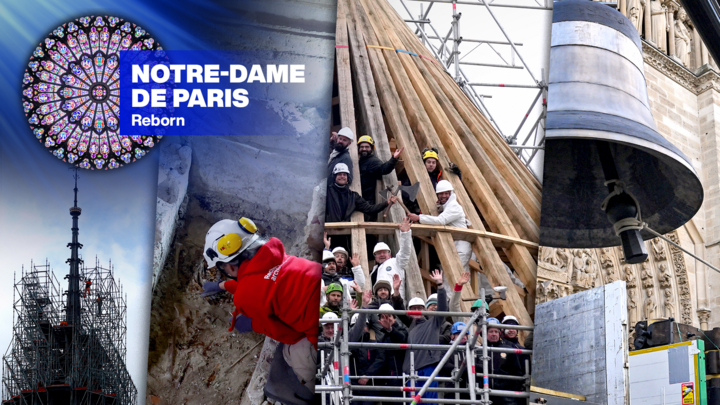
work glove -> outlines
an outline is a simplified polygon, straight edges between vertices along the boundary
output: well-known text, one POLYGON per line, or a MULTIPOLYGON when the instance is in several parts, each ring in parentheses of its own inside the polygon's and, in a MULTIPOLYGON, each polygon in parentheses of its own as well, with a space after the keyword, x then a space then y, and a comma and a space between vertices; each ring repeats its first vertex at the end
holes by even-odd
MULTIPOLYGON (((252 319, 248 317, 242 315, 238 315, 235 323, 234 328, 237 332, 242 333, 251 332, 253 331, 252 326, 252 319)), ((232 318, 229 320, 232 321, 232 318)))
POLYGON ((453 173, 459 176, 461 175, 461 171, 459 167, 454 163, 450 162, 449 166, 449 170, 453 173))
POLYGON ((220 282, 205 282, 203 285, 203 292, 201 293, 201 297, 207 297, 215 295, 225 290, 220 288, 219 283, 220 282))

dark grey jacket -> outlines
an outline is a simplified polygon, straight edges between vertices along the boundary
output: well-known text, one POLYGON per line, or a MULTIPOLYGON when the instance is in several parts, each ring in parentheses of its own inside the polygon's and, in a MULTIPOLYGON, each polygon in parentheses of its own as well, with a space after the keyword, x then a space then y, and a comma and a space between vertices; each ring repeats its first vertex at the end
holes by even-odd
MULTIPOLYGON (((409 328, 408 344, 438 344, 442 325, 445 321, 445 317, 433 316, 429 319, 423 318, 413 320, 409 328)), ((431 350, 412 350, 414 353, 414 368, 417 370, 430 365, 438 363, 443 355, 443 351, 431 350)), ((448 303, 445 287, 437 289, 438 312, 448 312, 448 303)), ((410 356, 408 352, 405 358, 403 366, 403 372, 410 374, 410 356)))

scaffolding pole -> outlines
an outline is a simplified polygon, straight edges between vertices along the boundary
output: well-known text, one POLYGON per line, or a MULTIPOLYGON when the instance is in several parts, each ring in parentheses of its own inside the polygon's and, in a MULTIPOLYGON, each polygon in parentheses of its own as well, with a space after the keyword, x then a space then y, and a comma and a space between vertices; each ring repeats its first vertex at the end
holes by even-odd
MULTIPOLYGON (((525 375, 519 376, 494 374, 489 372, 490 353, 505 353, 517 355, 532 355, 532 350, 488 346, 487 336, 488 322, 488 311, 483 305, 476 312, 422 311, 365 309, 351 309, 347 302, 343 299, 341 319, 335 320, 336 331, 333 342, 318 343, 319 349, 332 348, 336 356, 340 346, 340 358, 343 377, 341 383, 337 379, 330 385, 322 385, 327 380, 321 379, 321 384, 316 387, 316 391, 323 394, 323 403, 325 403, 325 393, 335 394, 342 393, 342 399, 334 401, 336 405, 348 405, 353 401, 399 402, 417 404, 425 393, 432 392, 455 394, 455 399, 431 399, 437 404, 491 404, 489 395, 519 398, 529 398, 530 373, 529 362, 525 359, 525 375), (458 338, 450 345, 430 344, 349 342, 349 328, 348 321, 352 313, 437 316, 444 317, 453 316, 470 318, 458 336, 471 335, 466 344, 461 344, 462 339, 458 338), (370 349, 409 350, 410 375, 384 376, 368 376, 350 375, 350 349, 370 349), (415 367, 414 350, 444 351, 445 353, 429 377, 418 376, 415 367), (525 382, 525 391, 511 391, 492 389, 490 385, 490 379, 501 379, 525 382), (372 380, 403 380, 403 387, 352 384, 351 380, 365 378, 372 380), (358 392, 370 391, 379 392, 402 392, 404 397, 389 397, 353 395, 353 391, 358 392), (455 364, 451 377, 438 377, 441 370, 453 355, 455 364), (466 367, 468 379, 467 388, 460 388, 459 383, 461 369, 466 367), (455 388, 443 387, 429 387, 434 382, 440 382, 454 384, 455 388), (477 354, 482 362, 481 372, 476 373, 475 360, 477 354), (460 351, 465 353, 465 361, 459 367, 457 355, 460 351), (458 399, 461 393, 467 393, 471 396, 469 400, 458 399), (482 387, 478 386, 475 376, 482 378, 482 387), (423 382, 422 386, 418 388, 415 382, 423 382), (405 397, 405 393, 411 393, 413 397, 405 397), (342 323, 342 328, 337 328, 338 321, 342 323), (475 343, 481 337, 480 345, 475 343)), ((522 330, 533 330, 532 326, 493 324, 491 328, 522 330)), ((484 296, 485 290, 481 288, 479 296, 484 296)), ((334 322, 326 320, 324 323, 334 322)))

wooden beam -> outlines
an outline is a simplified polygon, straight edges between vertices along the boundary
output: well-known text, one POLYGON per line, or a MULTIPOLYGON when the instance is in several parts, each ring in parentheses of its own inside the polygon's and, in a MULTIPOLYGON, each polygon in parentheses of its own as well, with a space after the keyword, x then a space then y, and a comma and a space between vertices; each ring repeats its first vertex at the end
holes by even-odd
MULTIPOLYGON (((354 73, 355 92, 358 97, 358 107, 365 127, 375 143, 375 153, 381 160, 386 161, 392 157, 389 140, 386 132, 376 88, 369 61, 366 47, 357 13, 355 0, 340 0, 346 13, 346 19, 348 27, 348 38, 351 56, 351 62, 354 73)), ((420 296, 425 297, 423 293, 425 289, 423 280, 419 273, 412 270, 418 268, 417 257, 412 253, 405 274, 405 280, 406 299, 411 296, 420 296)), ((389 212, 390 220, 395 224, 400 223, 405 215, 404 210, 399 206, 393 206, 389 212)), ((387 175, 383 176, 383 187, 396 187, 398 180, 394 171, 387 175)), ((394 232, 395 240, 399 242, 399 229, 395 225, 394 232)), ((355 150, 355 145, 351 146, 355 150)))
MULTIPOLYGON (((473 229, 439 225, 417 224, 412 224, 411 228, 414 236, 419 237, 430 237, 439 232, 446 232, 451 234, 455 240, 464 240, 472 243, 477 237, 490 239, 497 247, 506 248, 513 244, 517 244, 537 251, 539 247, 538 243, 491 232, 473 229)), ((393 233, 397 228, 397 224, 378 222, 335 222, 325 224, 325 228, 329 235, 338 235, 349 234, 352 229, 357 228, 364 228, 368 233, 382 235, 388 235, 393 233)))
MULTIPOLYGON (((389 64, 390 72, 396 80, 407 84, 409 92, 399 94, 407 106, 406 110, 414 117, 417 128, 416 134, 424 135, 430 143, 436 145, 440 151, 439 155, 451 158, 463 169, 465 188, 482 212, 483 216, 493 231, 514 237, 518 235, 513 223, 498 201, 493 191, 475 165, 467 164, 473 160, 447 120, 412 59, 417 57, 406 53, 397 53, 393 55, 385 54, 386 58, 400 61, 400 66, 389 64)), ((534 296, 535 284, 536 261, 526 248, 513 245, 506 252, 516 271, 530 293, 534 296)), ((392 7, 383 0, 363 0, 375 5, 375 11, 386 14, 376 18, 376 24, 384 33, 388 45, 402 50, 403 44, 394 32, 407 28, 404 24, 394 25, 387 15, 395 11, 387 9, 392 7)), ((464 200, 463 185, 452 175, 448 178, 454 186, 459 200, 466 207, 466 213, 474 227, 479 223, 471 217, 475 210, 467 209, 470 205, 469 200, 464 200)))
MULTIPOLYGON (((336 70, 338 82, 341 125, 347 126, 356 134, 355 115, 353 101, 353 93, 349 49, 341 47, 336 47, 336 70)), ((359 253, 361 266, 365 275, 366 280, 370 280, 367 255, 365 230, 361 227, 351 230, 351 249, 353 253, 359 253)), ((348 40, 347 26, 344 7, 339 2, 337 9, 336 38, 336 45, 347 46, 348 40)), ((353 177, 354 181, 350 186, 350 190, 361 193, 361 179, 359 171, 359 162, 357 148, 351 145, 349 150, 353 166, 353 177)), ((360 212, 354 212, 351 217, 353 221, 363 222, 365 216, 360 212)), ((365 289, 372 289, 367 281, 365 289)))
MULTIPOLYGON (((396 52, 377 48, 367 50, 378 88, 378 92, 388 123, 400 146, 416 145, 411 150, 419 151, 413 132, 422 141, 422 133, 433 126, 419 122, 423 117, 415 113, 416 109, 422 110, 422 106, 418 101, 410 82, 404 74, 404 69, 396 52), (408 134, 410 127, 413 133, 408 134)), ((374 4, 367 0, 359 0, 362 7, 358 7, 358 14, 363 22, 365 38, 372 44, 388 47, 393 45, 388 38, 374 4)), ((477 238, 473 244, 475 252, 482 262, 483 267, 487 272, 498 274, 495 278, 490 277, 492 285, 511 285, 503 264, 491 243, 481 238, 477 238), (506 280, 500 281, 504 274, 506 280)), ((421 181, 421 186, 419 202, 423 211, 436 216, 432 188, 426 189, 427 174, 419 156, 407 155, 406 160, 406 169, 412 181, 421 181)), ((532 320, 519 296, 511 291, 509 298, 513 311, 523 324, 532 324, 532 320)), ((465 190, 454 176, 448 176, 461 195, 465 190)), ((476 213, 476 228, 484 230, 476 213)), ((449 282, 455 282, 457 278, 455 274, 448 274, 449 282)), ((473 294, 468 289, 464 289, 463 297, 473 294)), ((459 273, 460 268, 446 273, 459 273)), ((441 261, 448 255, 441 255, 441 261)), ((473 208, 466 210, 474 212, 473 208)))

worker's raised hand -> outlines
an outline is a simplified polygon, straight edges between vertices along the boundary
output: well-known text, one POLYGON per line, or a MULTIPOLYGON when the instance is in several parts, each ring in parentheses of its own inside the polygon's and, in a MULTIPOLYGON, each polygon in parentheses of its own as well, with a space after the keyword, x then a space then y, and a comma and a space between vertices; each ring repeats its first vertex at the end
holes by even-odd
POLYGON ((221 283, 217 282, 208 282, 210 281, 203 283, 203 291, 200 295, 202 296, 200 297, 207 297, 215 295, 223 291, 219 284, 221 283))
POLYGON ((394 195, 393 195, 388 198, 388 204, 391 205, 396 204, 398 200, 398 197, 394 195))
POLYGON ((362 290, 359 286, 354 280, 353 283, 350 285, 352 289, 356 291, 356 293, 362 294, 363 291, 362 290))
POLYGON ((359 309, 358 304, 356 299, 351 299, 350 304, 351 309, 359 309))
POLYGON ((373 294, 371 290, 365 290, 362 295, 362 299, 363 307, 365 308, 369 305, 372 300, 373 294))
POLYGON ((420 218, 419 215, 412 213, 408 213, 407 216, 408 219, 413 222, 418 223, 420 222, 420 218))
POLYGON ((402 281, 402 280, 398 274, 394 274, 393 276, 392 283, 394 291, 397 294, 399 294, 399 289, 401 285, 402 281))
POLYGON ((324 232, 324 236, 323 240, 324 244, 326 250, 330 250, 331 243, 331 239, 328 237, 327 232, 324 232))
POLYGON ((360 265, 360 258, 359 253, 355 252, 355 254, 354 252, 350 261, 353 267, 356 267, 360 265))
POLYGON ((404 149, 404 147, 400 147, 402 148, 396 150, 393 155, 393 158, 397 159, 403 151, 404 149))
POLYGON ((458 281, 458 284, 463 285, 469 282, 470 278, 470 272, 463 272, 458 281))
POLYGON ((443 283, 443 272, 439 270, 436 269, 431 273, 431 277, 433 281, 435 281, 436 284, 439 285, 443 283))
POLYGON ((336 132, 331 132, 331 136, 330 139, 331 143, 337 141, 338 133, 336 132))
POLYGON ((411 227, 410 224, 410 220, 408 217, 404 217, 399 225, 399 228, 401 232, 406 232, 410 231, 411 227))
POLYGON ((386 316, 380 315, 379 320, 379 322, 383 328, 384 329, 389 332, 390 331, 392 331, 392 328, 394 324, 394 319, 388 316, 386 316))

